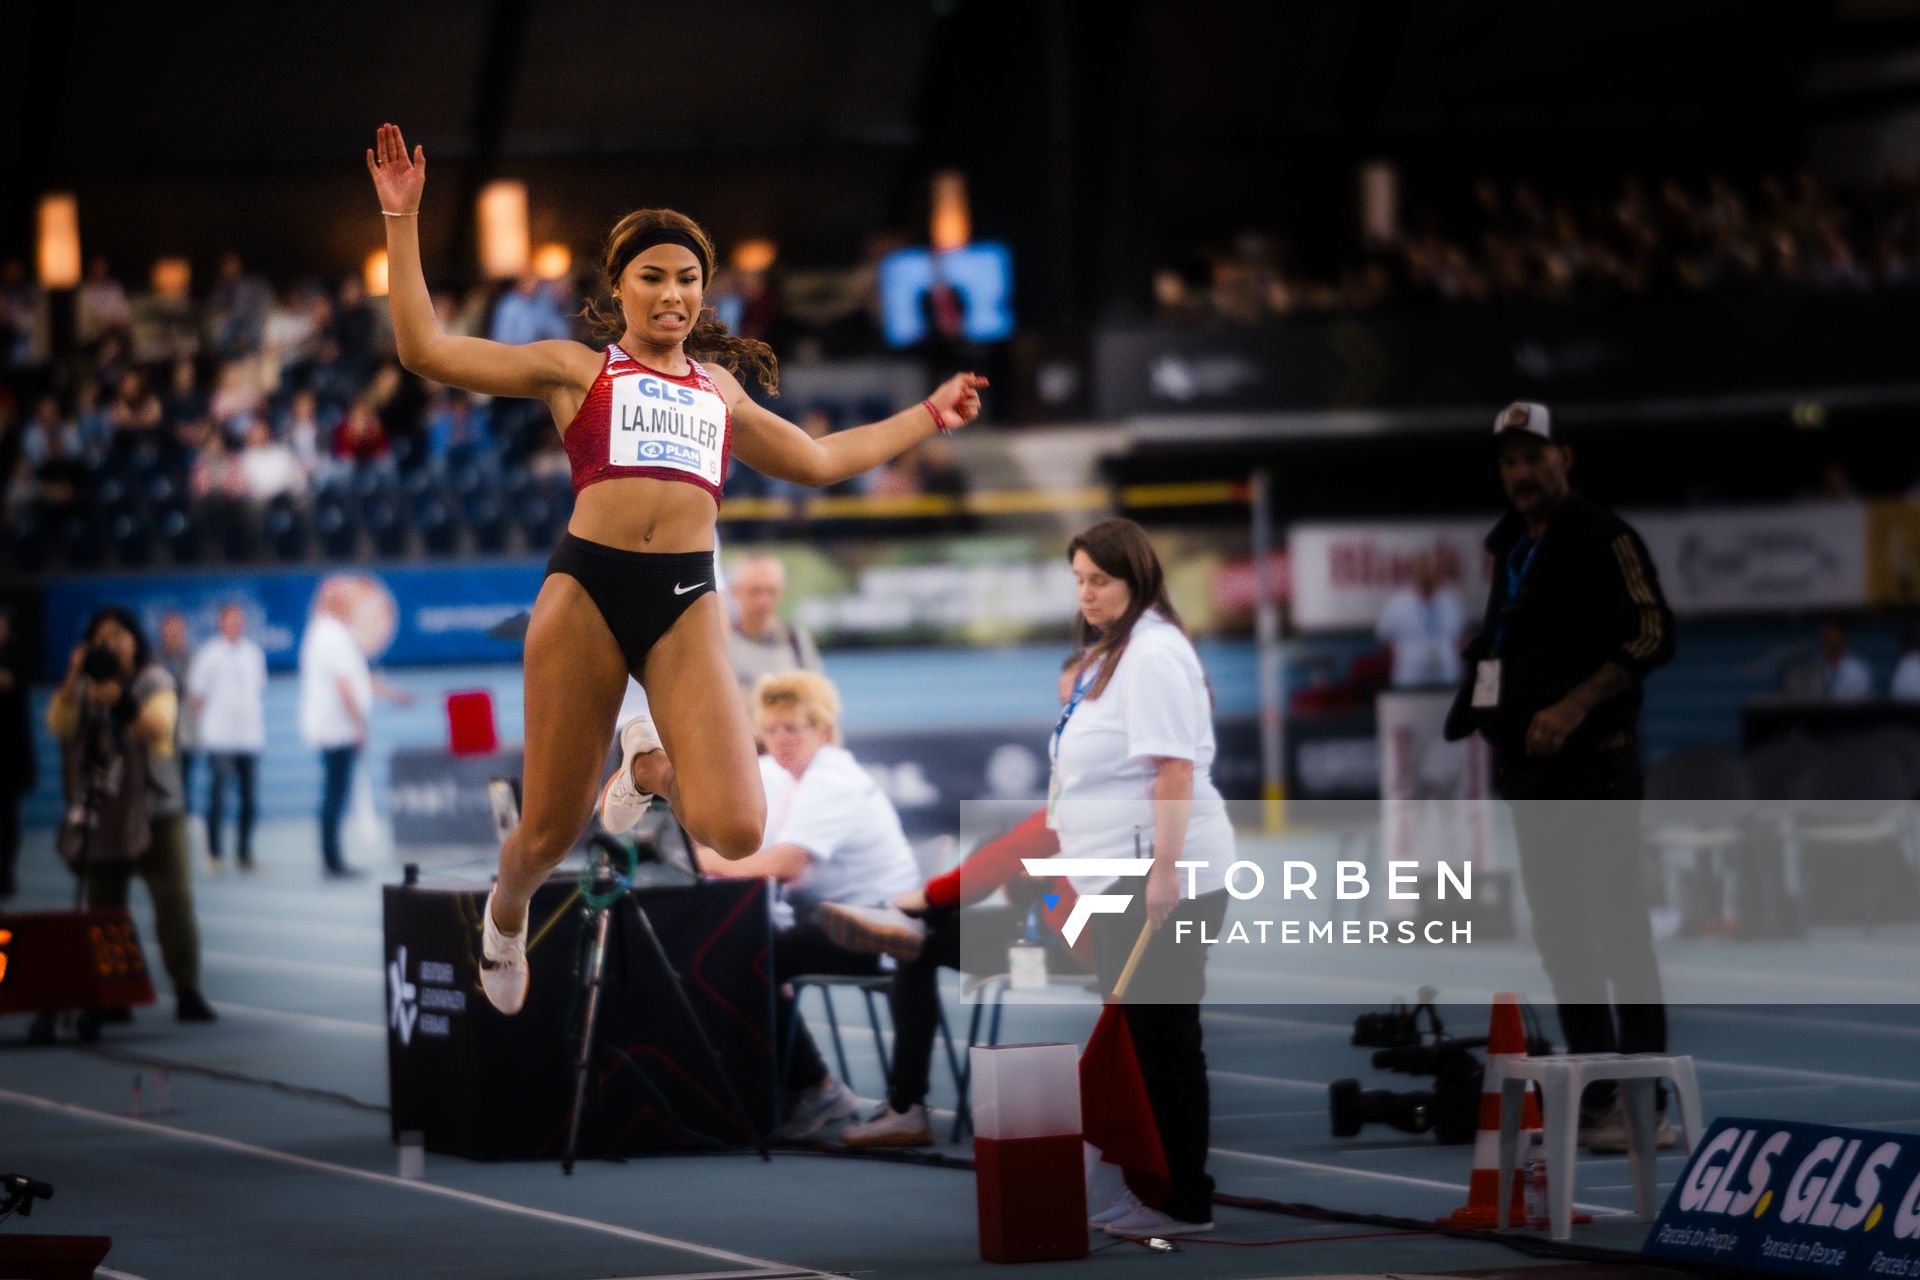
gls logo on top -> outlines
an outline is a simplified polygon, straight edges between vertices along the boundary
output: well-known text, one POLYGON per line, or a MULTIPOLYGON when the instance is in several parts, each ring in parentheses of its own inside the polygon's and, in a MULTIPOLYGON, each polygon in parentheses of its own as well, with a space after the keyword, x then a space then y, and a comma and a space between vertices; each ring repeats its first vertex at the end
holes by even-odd
POLYGON ((1698 1145, 1645 1245, 1647 1254, 1677 1258, 1711 1257, 1719 1263, 1805 1273, 1811 1266, 1825 1273, 1920 1277, 1920 1137, 1783 1122, 1725 1119, 1698 1145))
POLYGON ((667 403, 690 406, 696 402, 694 389, 664 383, 656 379, 641 376, 632 380, 640 395, 667 403))

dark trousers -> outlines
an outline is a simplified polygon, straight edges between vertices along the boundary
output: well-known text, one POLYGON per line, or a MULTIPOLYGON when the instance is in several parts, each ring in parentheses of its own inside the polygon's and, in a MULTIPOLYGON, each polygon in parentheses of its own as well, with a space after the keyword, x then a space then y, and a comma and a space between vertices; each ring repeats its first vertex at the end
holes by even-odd
POLYGON ((776 935, 772 946, 775 980, 782 984, 776 995, 776 1032, 783 1047, 791 1025, 795 1043, 787 1064, 786 1083, 790 1091, 814 1087, 830 1074, 809 1031, 797 1012, 795 997, 784 985, 796 977, 810 974, 872 976, 880 974, 879 956, 845 950, 833 941, 813 923, 801 923, 776 935))
POLYGON ((888 1104, 899 1113, 924 1102, 930 1087, 931 1064, 940 1011, 938 976, 940 968, 959 968, 961 961, 959 910, 932 911, 925 918, 927 932, 919 957, 898 964, 888 998, 895 1035, 888 1088, 888 1104))
POLYGON ((208 756, 210 771, 210 786, 205 814, 209 855, 216 860, 222 858, 221 833, 224 816, 226 783, 229 776, 235 777, 238 785, 237 850, 239 864, 246 867, 252 864, 252 840, 256 811, 256 778, 257 754, 246 752, 209 752, 208 756))
POLYGON ((0 787, 0 897, 11 896, 16 890, 16 869, 20 830, 19 813, 20 795, 9 787, 0 787))
POLYGON ((186 807, 190 813, 193 803, 193 781, 196 762, 201 754, 185 746, 176 746, 176 754, 181 776, 181 792, 186 807))
MULTIPOLYGON (((1642 864, 1640 810, 1645 788, 1636 746, 1545 763, 1502 761, 1497 773, 1501 795, 1511 803, 1523 883, 1532 917, 1532 932, 1555 995, 1568 1053, 1664 1052, 1667 1046, 1666 1010, 1653 948, 1642 864)), ((1594 1110, 1610 1105, 1615 1091, 1611 1081, 1589 1086, 1582 1103, 1594 1110)))
POLYGON ((344 870, 340 839, 340 828, 350 796, 353 767, 360 749, 355 745, 324 749, 321 753, 324 772, 324 778, 319 818, 322 856, 325 868, 335 871, 344 870))
POLYGON ((937 974, 942 967, 973 973, 1004 972, 1008 949, 1023 916, 1011 908, 977 907, 962 913, 959 909, 935 910, 925 916, 927 932, 919 957, 898 964, 888 997, 895 1035, 888 1088, 888 1104, 899 1113, 924 1102, 929 1091, 934 1047, 941 1011, 937 974))
POLYGON ((190 858, 184 813, 152 818, 151 844, 137 860, 103 860, 88 864, 85 874, 86 902, 90 908, 124 907, 128 904, 130 881, 136 873, 146 882, 154 907, 156 931, 165 969, 177 993, 200 989, 200 947, 192 897, 190 858))
MULTIPOLYGON (((1183 919, 1202 923, 1210 935, 1217 935, 1228 906, 1229 895, 1223 890, 1183 900, 1150 942, 1122 1004, 1169 1169, 1171 1188, 1160 1210, 1183 1221, 1211 1221, 1214 1181, 1205 1170, 1210 1138, 1210 1096, 1200 1014, 1208 949, 1197 941, 1198 928, 1189 931, 1185 941, 1176 943, 1176 923, 1183 919)), ((1144 895, 1137 893, 1127 913, 1094 917, 1097 964, 1102 990, 1110 994, 1146 922, 1144 895)))

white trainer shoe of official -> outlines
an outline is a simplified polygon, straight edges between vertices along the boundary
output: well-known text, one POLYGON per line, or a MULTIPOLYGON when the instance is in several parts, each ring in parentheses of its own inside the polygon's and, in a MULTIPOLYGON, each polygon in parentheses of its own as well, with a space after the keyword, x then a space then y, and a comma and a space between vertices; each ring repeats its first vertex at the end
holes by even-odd
POLYGON ((496 925, 493 910, 493 892, 489 892, 484 909, 480 969, 481 985, 490 1003, 503 1014, 516 1014, 524 1004, 529 984, 529 973, 526 949, 528 930, 525 924, 517 934, 508 935, 496 925))
POLYGON ((896 1112, 886 1105, 881 1113, 865 1122, 850 1126, 842 1131, 840 1139, 844 1146, 860 1148, 899 1147, 924 1147, 935 1145, 927 1111, 923 1104, 914 1104, 904 1112, 896 1112))
POLYGON ((804 1142, 818 1138, 828 1130, 855 1118, 866 1109, 864 1101, 842 1082, 831 1078, 820 1084, 791 1095, 787 1117, 776 1135, 777 1140, 787 1142, 804 1142))
POLYGON ((636 757, 661 748, 662 744, 650 715, 641 714, 623 726, 620 732, 621 764, 604 787, 599 809, 602 824, 609 833, 621 834, 637 826, 651 804, 653 797, 636 789, 632 780, 632 766, 636 757))
POLYGON ((1129 1189, 1123 1189, 1119 1198, 1106 1207, 1090 1214, 1088 1219, 1089 1227, 1104 1227, 1107 1223, 1145 1211, 1149 1208, 1129 1189))
POLYGON ((1151 1207, 1142 1207, 1137 1211, 1104 1223, 1101 1229, 1107 1234, 1135 1239, 1158 1237, 1168 1237, 1208 1233, 1214 1230, 1213 1221, 1193 1222, 1177 1219, 1151 1207))

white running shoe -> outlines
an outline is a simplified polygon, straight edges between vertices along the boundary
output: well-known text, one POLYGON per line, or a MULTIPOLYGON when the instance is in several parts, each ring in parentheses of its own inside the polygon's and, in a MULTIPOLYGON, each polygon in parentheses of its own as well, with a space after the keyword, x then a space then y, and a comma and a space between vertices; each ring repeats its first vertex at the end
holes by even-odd
POLYGON ((841 1143, 849 1147, 923 1147, 935 1145, 927 1111, 923 1104, 914 1104, 904 1112, 893 1111, 890 1106, 884 1107, 881 1114, 863 1123, 850 1126, 840 1134, 841 1143))
POLYGON ((1101 1229, 1108 1234, 1136 1239, 1201 1234, 1212 1232, 1215 1227, 1213 1221, 1193 1222, 1177 1219, 1151 1207, 1143 1207, 1135 1212, 1106 1222, 1101 1229))
POLYGON ((480 968, 482 987, 490 1003, 503 1014, 516 1014, 523 1006, 529 986, 529 974, 526 950, 528 931, 526 925, 516 934, 508 935, 497 926, 492 910, 493 894, 491 890, 484 909, 480 968))
POLYGON ((776 1136, 779 1141, 800 1142, 815 1139, 834 1126, 853 1119, 866 1109, 864 1101, 842 1082, 831 1078, 821 1084, 801 1091, 791 1097, 788 1115, 776 1136))
POLYGON ((1145 1211, 1149 1208, 1143 1204, 1130 1189, 1123 1189, 1119 1198, 1105 1208, 1090 1214, 1088 1221, 1090 1227, 1104 1227, 1107 1223, 1145 1211))
POLYGON ((632 768, 635 757, 661 748, 662 744, 651 717, 643 713, 627 723, 620 731, 621 763, 604 787, 599 809, 602 824, 609 833, 618 834, 628 831, 638 825, 654 798, 637 790, 632 782, 632 768))

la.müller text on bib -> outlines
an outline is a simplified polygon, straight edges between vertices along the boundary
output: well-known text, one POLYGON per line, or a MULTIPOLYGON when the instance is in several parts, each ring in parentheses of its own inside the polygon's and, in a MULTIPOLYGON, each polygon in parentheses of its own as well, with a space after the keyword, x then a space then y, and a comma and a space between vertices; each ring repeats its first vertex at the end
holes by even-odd
POLYGON ((727 406, 718 394, 644 375, 633 375, 613 379, 609 437, 609 465, 663 468, 691 473, 714 487, 721 484, 727 406))

